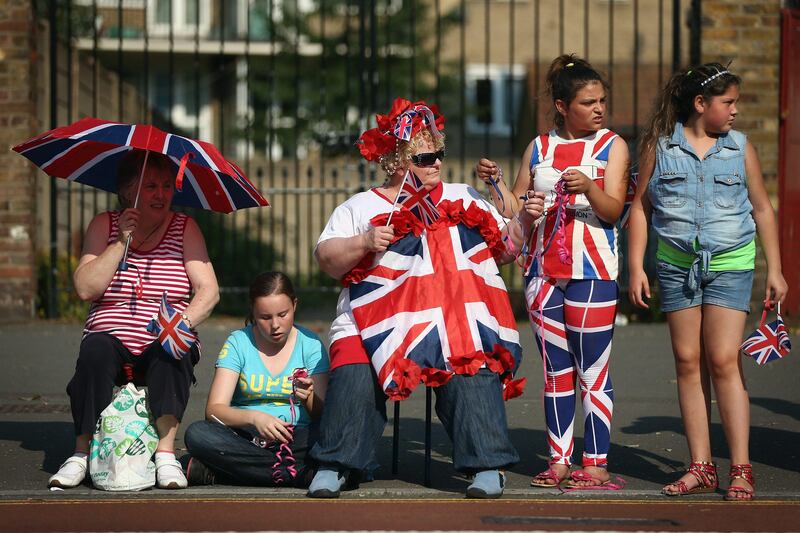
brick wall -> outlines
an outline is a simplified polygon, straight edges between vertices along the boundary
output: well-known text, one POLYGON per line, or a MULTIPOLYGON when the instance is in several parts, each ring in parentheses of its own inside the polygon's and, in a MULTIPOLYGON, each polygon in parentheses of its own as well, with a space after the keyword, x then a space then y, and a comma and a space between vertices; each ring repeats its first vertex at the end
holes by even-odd
POLYGON ((739 0, 703 0, 702 5, 702 62, 718 61, 724 64, 733 59, 731 69, 743 78, 738 118, 736 128, 745 132, 758 150, 765 176, 770 189, 774 189, 777 175, 780 71, 780 0, 743 1, 739 0))
POLYGON ((10 147, 31 136, 38 130, 33 94, 35 85, 35 71, 33 67, 32 40, 35 34, 30 0, 7 0, 0 3, 0 149, 0 232, 0 321, 24 319, 32 317, 35 289, 34 233, 35 210, 35 173, 22 157, 10 151, 10 147))
MULTIPOLYGON (((778 209, 777 183, 779 136, 780 40, 780 0, 761 0, 757 2, 737 0, 703 0, 702 5, 703 24, 702 29, 702 58, 703 62, 718 61, 724 64, 733 59, 730 69, 743 78, 740 97, 739 114, 735 127, 746 133, 758 152, 766 182, 774 207, 778 209)), ((751 306, 755 311, 760 310, 763 298, 767 264, 762 251, 759 246, 756 262, 756 270, 751 306)))

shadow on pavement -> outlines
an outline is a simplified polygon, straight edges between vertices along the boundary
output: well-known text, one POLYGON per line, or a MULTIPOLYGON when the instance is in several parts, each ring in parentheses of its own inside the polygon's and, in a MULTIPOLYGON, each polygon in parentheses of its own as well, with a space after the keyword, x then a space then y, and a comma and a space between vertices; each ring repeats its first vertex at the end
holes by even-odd
MULTIPOLYGON (((752 463, 758 463, 789 471, 798 471, 798 466, 795 458, 787 454, 787 450, 796 450, 798 446, 798 436, 796 432, 779 429, 754 426, 750 428, 750 458, 752 463)), ((660 417, 641 417, 637 419, 630 425, 619 429, 622 433, 647 435, 657 432, 673 432, 679 435, 683 435, 683 424, 681 418, 675 417, 658 416, 660 417)), ((712 454, 715 458, 730 459, 730 454, 727 446, 723 426, 719 423, 711 423, 710 434, 712 446, 712 454)), ((787 401, 757 398, 750 401, 755 404, 762 405, 758 400, 768 400, 764 403, 775 403, 786 409, 798 409, 798 405, 787 401), (786 405, 795 405, 791 408, 786 405)))
POLYGON ((751 405, 759 406, 772 412, 778 414, 789 416, 800 422, 800 404, 786 400, 776 398, 758 397, 751 397, 750 400, 751 405))
POLYGON ((1 421, 0 426, 0 441, 18 442, 21 449, 32 451, 43 452, 44 456, 41 468, 45 472, 52 474, 56 472, 62 463, 74 450, 74 433, 73 424, 68 422, 19 422, 1 421))
MULTIPOLYGON (((424 480, 424 459, 425 445, 424 440, 403 438, 403 434, 424 438, 425 425, 422 419, 403 419, 401 423, 399 465, 397 477, 391 474, 391 460, 392 436, 384 436, 378 445, 378 460, 381 466, 376 473, 376 480, 396 479, 408 483, 422 485, 424 480)), ((644 449, 611 443, 610 453, 612 474, 623 476, 628 481, 635 479, 662 484, 672 481, 675 471, 683 467, 683 463, 644 449)), ((510 428, 510 437, 520 456, 520 462, 508 471, 527 479, 547 468, 546 435, 544 431, 520 428, 510 428)), ((435 487, 441 490, 462 491, 468 483, 465 478, 453 469, 451 458, 452 448, 450 441, 441 425, 434 422, 432 429, 432 447, 431 478, 435 487)), ((576 437, 573 458, 579 466, 584 443, 583 437, 576 437)))

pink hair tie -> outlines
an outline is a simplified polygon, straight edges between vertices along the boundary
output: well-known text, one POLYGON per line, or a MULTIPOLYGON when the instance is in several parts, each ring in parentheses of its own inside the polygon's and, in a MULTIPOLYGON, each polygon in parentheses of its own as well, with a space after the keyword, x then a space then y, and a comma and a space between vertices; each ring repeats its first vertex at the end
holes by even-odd
POLYGON ((559 260, 564 264, 571 265, 573 262, 570 252, 566 245, 566 207, 568 196, 563 179, 559 179, 555 186, 555 190, 557 194, 556 201, 558 207, 556 225, 558 225, 556 242, 558 246, 558 250, 559 260))

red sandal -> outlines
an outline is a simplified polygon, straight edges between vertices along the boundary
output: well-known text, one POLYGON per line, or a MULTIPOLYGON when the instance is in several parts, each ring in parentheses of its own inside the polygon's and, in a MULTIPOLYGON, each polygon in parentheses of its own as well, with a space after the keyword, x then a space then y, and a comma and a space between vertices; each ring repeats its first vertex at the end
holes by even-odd
POLYGON ((680 496, 692 494, 707 493, 714 492, 718 487, 718 480, 716 464, 712 462, 694 461, 690 465, 686 472, 694 476, 699 485, 689 489, 686 482, 680 479, 665 486, 662 490, 662 494, 669 496, 680 496), (666 487, 676 487, 677 491, 668 491, 666 487))
MULTIPOLYGON (((753 487, 755 486, 755 479, 752 472, 752 464, 736 464, 730 466, 729 476, 731 484, 735 479, 743 479, 753 487)), ((751 501, 755 498, 754 488, 749 488, 730 485, 724 497, 725 501, 751 501), (745 495, 743 498, 737 495, 745 495)))

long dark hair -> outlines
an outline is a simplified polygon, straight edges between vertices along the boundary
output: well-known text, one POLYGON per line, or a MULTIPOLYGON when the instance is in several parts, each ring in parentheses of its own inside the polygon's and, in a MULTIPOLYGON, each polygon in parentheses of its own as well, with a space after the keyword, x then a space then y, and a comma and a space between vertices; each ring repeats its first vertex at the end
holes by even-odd
POLYGON ((722 95, 733 85, 741 85, 741 77, 729 72, 719 63, 708 63, 675 73, 663 88, 657 100, 654 112, 646 128, 642 131, 640 139, 640 155, 654 148, 660 137, 672 135, 676 121, 684 123, 694 114, 694 100, 699 94, 708 101, 711 97, 722 95))
POLYGON ((245 321, 245 325, 249 325, 254 323, 253 308, 256 300, 260 297, 285 294, 292 302, 296 301, 295 293, 292 282, 288 276, 282 272, 278 271, 269 271, 258 274, 252 282, 249 288, 249 308, 247 317, 245 321))
POLYGON ((545 83, 546 92, 551 96, 554 106, 554 122, 557 127, 563 127, 565 118, 555 108, 555 100, 562 100, 568 106, 575 97, 578 91, 587 85, 593 82, 601 83, 606 91, 609 92, 609 86, 600 74, 586 61, 573 54, 565 54, 555 58, 552 62, 547 73, 545 83))

